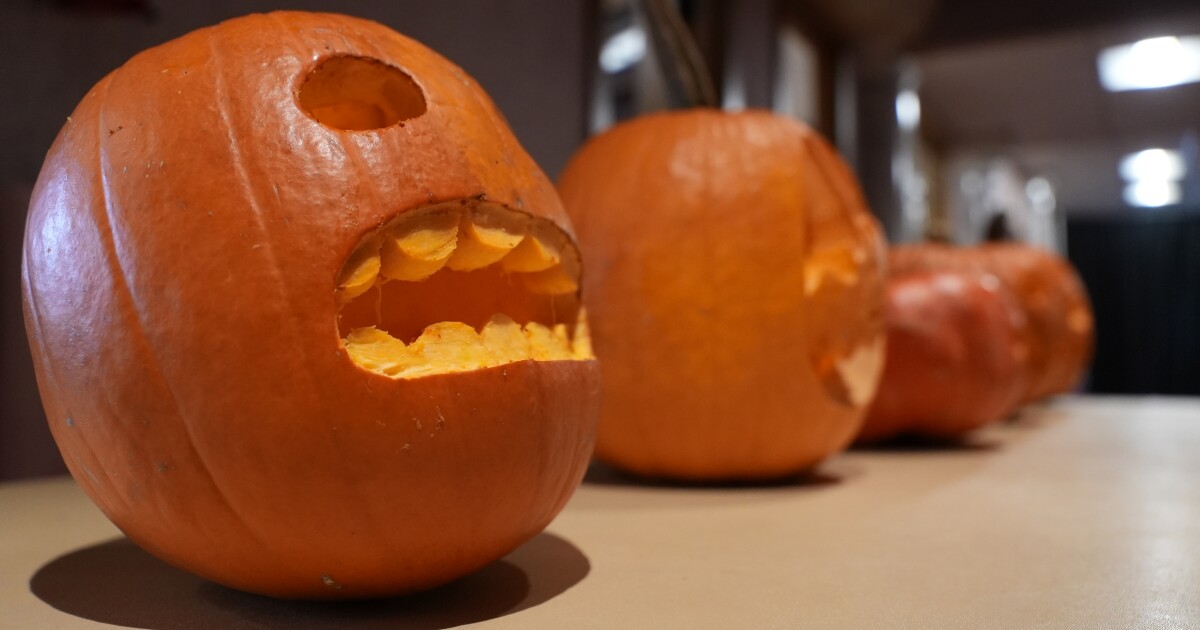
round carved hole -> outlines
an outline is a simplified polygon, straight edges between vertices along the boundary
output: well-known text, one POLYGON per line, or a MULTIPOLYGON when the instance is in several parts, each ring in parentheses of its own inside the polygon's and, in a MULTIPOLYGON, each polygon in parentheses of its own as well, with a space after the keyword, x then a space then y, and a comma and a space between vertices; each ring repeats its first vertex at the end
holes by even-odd
POLYGON ((345 130, 362 130, 384 128, 421 115, 426 111, 426 103, 422 90, 410 76, 399 69, 375 59, 355 56, 336 56, 321 62, 309 73, 300 87, 298 98, 301 108, 315 120, 330 127, 345 130))

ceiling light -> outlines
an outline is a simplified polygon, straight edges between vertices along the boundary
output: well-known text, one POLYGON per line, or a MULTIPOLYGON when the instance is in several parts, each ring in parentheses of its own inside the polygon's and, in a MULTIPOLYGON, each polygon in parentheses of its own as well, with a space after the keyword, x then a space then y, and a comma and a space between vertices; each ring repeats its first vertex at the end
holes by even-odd
POLYGON ((1119 91, 1160 88, 1200 81, 1200 36, 1177 37, 1169 36, 1146 39, 1134 43, 1107 48, 1101 51, 1098 58, 1098 67, 1101 84, 1109 91, 1119 91))
POLYGON ((599 58, 600 65, 603 71, 610 74, 616 74, 630 67, 644 58, 647 50, 646 34, 642 28, 635 26, 631 26, 615 34, 605 42, 601 50, 599 58))
POLYGON ((899 92, 896 97, 895 102, 896 119, 900 127, 905 130, 915 130, 919 125, 921 117, 921 106, 919 97, 915 91, 910 89, 906 89, 899 92))
POLYGON ((1056 199, 1053 187, 1049 181, 1043 177, 1034 177, 1027 182, 1025 188, 1025 192, 1034 210, 1040 213, 1047 214, 1051 214, 1056 206, 1056 199))
POLYGON ((1181 187, 1178 181, 1154 180, 1142 180, 1128 183, 1124 190, 1124 199, 1130 206, 1145 207, 1158 207, 1176 204, 1180 202, 1182 194, 1181 187))
POLYGON ((1121 159, 1119 166, 1119 172, 1122 178, 1130 182, 1143 180, 1172 181, 1182 179, 1186 173, 1186 166, 1179 151, 1160 148, 1152 148, 1128 154, 1121 159))

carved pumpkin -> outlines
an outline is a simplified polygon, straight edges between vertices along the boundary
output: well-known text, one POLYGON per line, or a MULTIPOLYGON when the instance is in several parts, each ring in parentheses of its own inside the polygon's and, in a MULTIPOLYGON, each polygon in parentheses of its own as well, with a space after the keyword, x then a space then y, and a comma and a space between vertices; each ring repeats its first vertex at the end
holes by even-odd
POLYGON ((87 494, 130 538, 166 561, 235 588, 283 597, 332 598, 380 596, 430 587, 483 567, 538 533, 564 505, 583 475, 593 444, 600 386, 578 297, 579 258, 566 216, 551 184, 519 145, 477 83, 436 53, 375 23, 334 15, 275 13, 232 20, 143 52, 105 78, 83 98, 50 151, 33 196, 25 244, 23 285, 27 326, 47 415, 67 465, 87 494))
POLYGON ((854 436, 877 383, 882 361, 883 240, 849 170, 821 138, 801 124, 763 112, 726 113, 698 109, 646 116, 620 125, 589 141, 570 161, 558 186, 577 228, 588 273, 584 280, 597 354, 602 361, 604 402, 596 456, 614 466, 643 475, 703 480, 771 477, 802 471, 846 446, 854 436))
POLYGON ((982 271, 996 275, 1015 298, 1028 319, 1029 383, 1023 402, 1030 402, 1069 391, 1077 385, 1091 360, 1094 341, 1094 323, 1090 303, 1080 278, 1068 261, 1042 248, 1016 243, 996 243, 968 248, 923 244, 893 248, 890 257, 892 272, 898 274, 919 270, 958 269, 982 271))
POLYGON ((860 444, 907 434, 938 438, 954 438, 1002 418, 1014 410, 1025 394, 1027 374, 1026 319, 1016 302, 995 276, 967 271, 933 271, 890 276, 888 282, 885 314, 888 350, 882 380, 857 440, 860 444))

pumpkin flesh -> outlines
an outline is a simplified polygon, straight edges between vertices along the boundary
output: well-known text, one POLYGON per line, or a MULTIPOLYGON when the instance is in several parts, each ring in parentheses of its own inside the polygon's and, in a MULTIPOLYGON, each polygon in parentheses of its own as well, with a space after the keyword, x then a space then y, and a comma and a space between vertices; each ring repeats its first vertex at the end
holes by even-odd
POLYGON ((577 299, 579 260, 566 235, 547 223, 496 205, 463 201, 436 206, 405 214, 365 236, 340 271, 337 294, 339 331, 351 360, 361 367, 393 378, 409 378, 490 367, 523 360, 583 360, 592 358, 585 315, 577 299))

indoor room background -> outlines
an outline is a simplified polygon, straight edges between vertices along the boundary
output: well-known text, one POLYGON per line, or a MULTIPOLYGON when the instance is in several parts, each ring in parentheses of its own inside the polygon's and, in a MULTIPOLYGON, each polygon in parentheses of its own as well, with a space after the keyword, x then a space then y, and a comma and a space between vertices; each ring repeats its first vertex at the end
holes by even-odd
MULTIPOLYGON (((804 120, 834 142, 858 175, 871 206, 894 242, 935 240, 966 244, 1009 237, 1043 246, 1070 257, 1084 279, 1096 311, 1097 351, 1084 390, 1104 394, 1200 394, 1200 6, 1193 0, 1094 0, 1082 11, 1076 4, 1025 0, 741 0, 683 0, 678 4, 700 47, 724 108, 767 108, 804 120)), ((639 113, 683 105, 658 54, 639 3, 629 0, 393 0, 325 1, 5 0, 0 6, 0 82, 8 88, 0 104, 0 480, 65 473, 43 417, 25 335, 19 286, 22 237, 28 200, 43 157, 72 108, 92 85, 135 53, 199 27, 247 12, 281 9, 330 10, 371 18, 424 42, 466 69, 493 97, 525 147, 551 178, 558 174, 574 150, 591 134, 639 113)))

